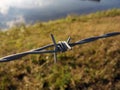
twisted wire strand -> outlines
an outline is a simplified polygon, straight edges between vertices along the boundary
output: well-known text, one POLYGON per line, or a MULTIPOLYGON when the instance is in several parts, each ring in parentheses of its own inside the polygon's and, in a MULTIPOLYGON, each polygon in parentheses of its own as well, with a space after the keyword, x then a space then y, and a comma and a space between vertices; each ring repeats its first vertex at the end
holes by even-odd
POLYGON ((99 39, 106 38, 114 36, 120 35, 120 32, 111 32, 113 33, 109 33, 99 36, 92 37, 81 40, 74 43, 71 43, 70 46, 75 46, 76 45, 83 44, 95 41, 99 39))
POLYGON ((52 53, 63 52, 67 51, 67 50, 72 48, 73 46, 82 44, 92 42, 102 38, 106 38, 114 36, 120 35, 120 32, 111 32, 113 33, 109 33, 99 36, 92 37, 81 40, 78 41, 74 43, 70 43, 70 37, 67 42, 65 41, 59 41, 56 45, 52 44, 49 44, 40 48, 35 49, 28 51, 24 52, 11 55, 0 58, 0 62, 6 62, 15 60, 25 56, 29 54, 37 54, 52 53), (57 48, 54 50, 43 50, 48 48, 50 47, 53 47, 54 46, 57 48))

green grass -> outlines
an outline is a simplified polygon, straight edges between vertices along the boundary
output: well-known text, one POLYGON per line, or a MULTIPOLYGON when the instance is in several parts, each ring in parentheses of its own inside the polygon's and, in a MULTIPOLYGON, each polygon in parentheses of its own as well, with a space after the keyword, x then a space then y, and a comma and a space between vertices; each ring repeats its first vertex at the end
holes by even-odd
MULTIPOLYGON (((95 89, 102 90, 119 90, 120 88, 120 51, 120 36, 111 37, 106 39, 102 39, 94 42, 74 47, 72 50, 67 52, 58 54, 58 60, 56 64, 53 63, 53 54, 29 55, 18 60, 5 63, 0 63, 0 90, 60 90, 97 90, 95 89)), ((51 32, 54 35, 57 41, 62 40, 66 40, 70 35, 72 39, 71 42, 72 42, 92 36, 100 35, 111 32, 120 32, 120 9, 113 9, 107 11, 97 12, 92 14, 79 16, 77 15, 70 15, 65 18, 47 22, 39 22, 29 26, 23 25, 16 27, 10 28, 9 30, 0 32, 0 57, 33 49, 52 43, 50 36, 51 32)))

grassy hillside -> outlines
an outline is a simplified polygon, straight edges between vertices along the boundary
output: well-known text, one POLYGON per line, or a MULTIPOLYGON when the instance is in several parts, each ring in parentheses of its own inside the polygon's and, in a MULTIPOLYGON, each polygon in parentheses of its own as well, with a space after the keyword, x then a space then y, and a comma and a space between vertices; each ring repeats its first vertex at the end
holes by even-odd
MULTIPOLYGON (((102 39, 94 42, 74 47, 72 50, 65 53, 58 54, 58 62, 55 64, 53 64, 53 54, 29 55, 18 60, 5 63, 0 63, 0 90, 97 90, 120 90, 120 36, 111 37, 106 39, 102 39)), ((40 22, 33 25, 28 25, 30 26, 23 25, 16 27, 11 28, 7 31, 0 31, 0 57, 16 53, 25 51, 43 46, 47 44, 52 43, 50 36, 51 32, 55 36, 57 41, 62 40, 66 40, 70 35, 72 39, 71 42, 74 42, 81 39, 87 38, 87 37, 100 35, 111 32, 116 32, 114 31, 120 32, 120 9, 114 9, 110 10, 101 12, 97 12, 93 14, 79 16, 75 15, 69 16, 63 19, 53 21, 45 22, 40 22)))

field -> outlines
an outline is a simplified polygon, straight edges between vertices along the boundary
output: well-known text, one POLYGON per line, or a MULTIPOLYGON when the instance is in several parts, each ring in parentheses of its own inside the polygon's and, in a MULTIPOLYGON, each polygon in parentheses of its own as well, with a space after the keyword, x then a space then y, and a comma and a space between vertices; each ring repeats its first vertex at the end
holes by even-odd
MULTIPOLYGON (((45 54, 29 55, 15 61, 0 63, 0 90, 120 90, 120 36, 116 36, 114 37, 110 37, 106 39, 97 40, 97 41, 73 47, 70 51, 63 53, 58 53, 58 60, 55 65, 54 62, 53 54, 45 54)), ((72 37, 70 42, 74 42, 79 40, 93 36, 96 36, 111 32, 120 32, 120 9, 113 9, 107 11, 97 12, 92 14, 79 16, 77 15, 70 15, 65 18, 62 18, 57 20, 46 22, 37 22, 33 25, 28 25, 22 24, 18 26, 11 28, 6 31, 0 31, 0 57, 6 56, 12 54, 18 53, 37 48, 52 43, 50 36, 51 32, 54 35, 57 41, 63 40, 67 40, 68 36, 72 37)))

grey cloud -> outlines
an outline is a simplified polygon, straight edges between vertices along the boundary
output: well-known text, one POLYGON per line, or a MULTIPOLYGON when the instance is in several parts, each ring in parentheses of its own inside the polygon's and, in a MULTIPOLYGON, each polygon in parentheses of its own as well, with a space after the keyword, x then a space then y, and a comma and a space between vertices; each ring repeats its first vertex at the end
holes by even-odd
POLYGON ((23 16, 17 16, 16 18, 10 21, 6 22, 6 26, 8 27, 12 27, 18 25, 22 23, 26 23, 26 22, 23 16))

